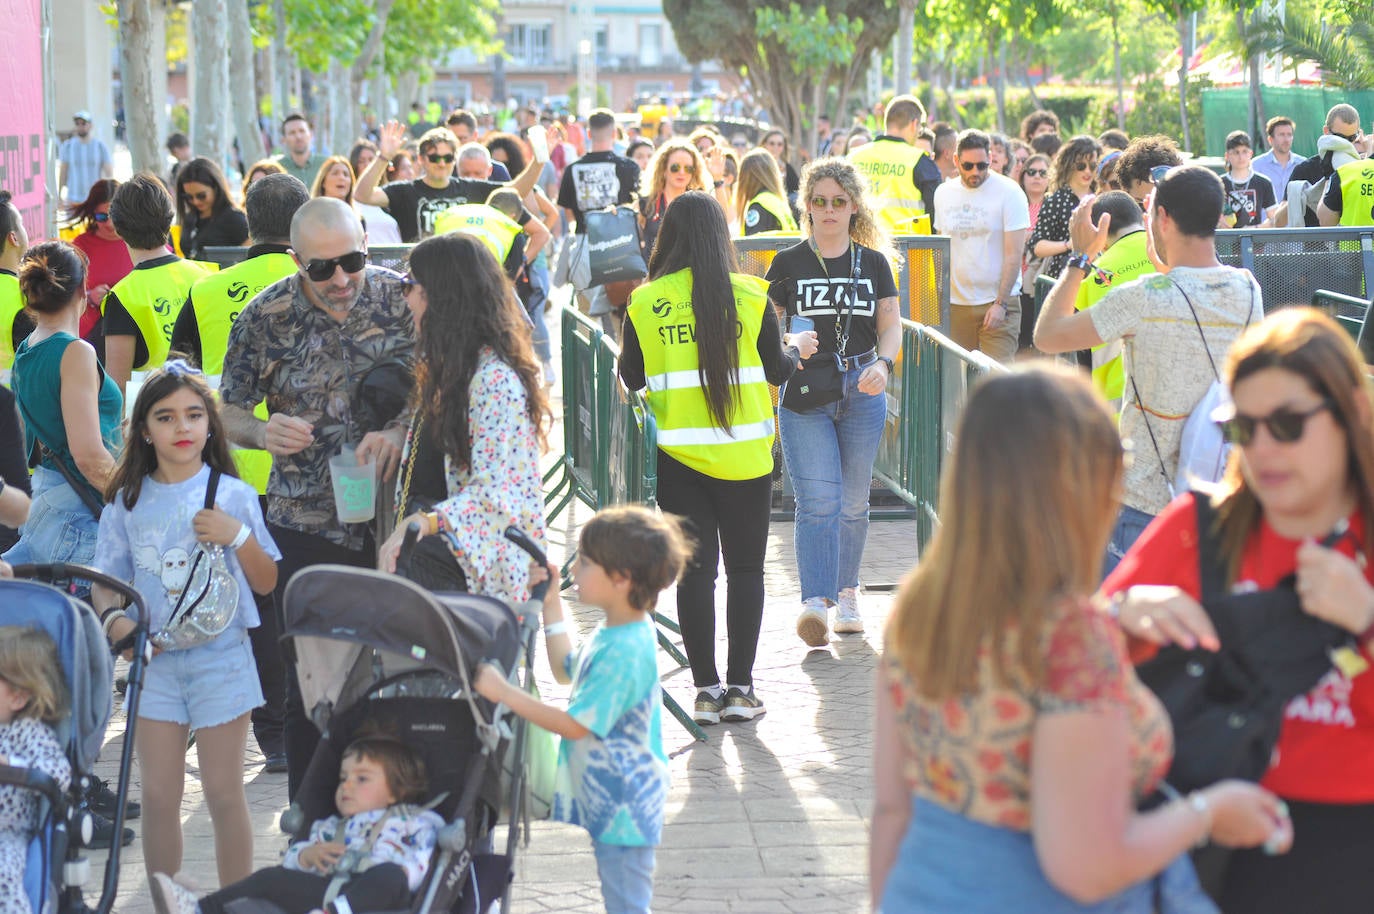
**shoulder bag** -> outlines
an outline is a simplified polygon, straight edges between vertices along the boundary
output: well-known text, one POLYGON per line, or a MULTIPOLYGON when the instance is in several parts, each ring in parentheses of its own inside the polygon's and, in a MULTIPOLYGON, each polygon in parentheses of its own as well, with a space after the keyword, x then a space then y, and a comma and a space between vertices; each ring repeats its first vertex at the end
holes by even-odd
MULTIPOLYGON (((794 412, 807 412, 840 400, 843 394, 845 372, 843 366, 854 311, 857 304, 857 285, 860 271, 861 249, 851 240, 851 280, 850 295, 842 326, 840 312, 836 312, 835 329, 837 353, 815 353, 810 359, 800 362, 797 370, 784 385, 780 402, 782 406, 794 412)), ((817 248, 812 243, 811 247, 827 279, 831 279, 828 269, 817 248)))
MULTIPOLYGON (((468 592, 468 587, 465 574, 442 533, 419 538, 411 548, 402 550, 397 559, 397 574, 434 593, 455 592, 468 592)), ((411 495, 410 490, 414 467, 420 450, 423 431, 423 412, 417 409, 411 443, 403 474, 400 514, 402 518, 433 510, 435 501, 419 495, 411 495)))
MULTIPOLYGON (((225 631, 236 615, 239 599, 239 584, 227 566, 223 545, 198 542, 187 579, 166 625, 151 636, 152 642, 162 650, 181 650, 208 643, 225 631)), ((213 508, 221 472, 212 468, 207 485, 203 508, 213 508)))

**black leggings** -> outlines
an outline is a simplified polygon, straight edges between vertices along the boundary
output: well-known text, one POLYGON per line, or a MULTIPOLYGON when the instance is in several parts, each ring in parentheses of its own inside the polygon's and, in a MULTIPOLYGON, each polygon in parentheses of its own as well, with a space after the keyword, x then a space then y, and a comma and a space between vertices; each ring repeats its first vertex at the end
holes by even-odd
MULTIPOLYGON (((203 898, 199 902, 201 914, 226 914, 228 903, 241 899, 269 900, 288 914, 305 914, 323 906, 323 897, 332 878, 277 866, 263 869, 242 880, 203 898)), ((411 899, 406 873, 399 864, 385 863, 376 865, 351 878, 338 895, 347 899, 350 908, 358 913, 404 909, 410 905, 411 899)))
MULTIPOLYGON (((371 535, 367 537, 367 547, 360 551, 350 550, 321 537, 269 524, 269 530, 282 555, 278 572, 278 581, 274 596, 282 633, 286 627, 284 623, 284 592, 291 577, 302 568, 320 564, 339 564, 365 568, 376 568, 376 552, 371 535)), ((320 738, 320 734, 303 705, 296 669, 294 650, 283 644, 282 655, 285 677, 283 724, 284 747, 288 765, 288 801, 293 800, 303 780, 320 738)))
POLYGON ((696 687, 702 688, 720 685, 715 658, 715 585, 720 557, 723 552, 727 581, 726 621, 729 645, 726 684, 750 686, 765 601, 763 569, 771 510, 771 474, 744 481, 714 479, 692 469, 660 450, 658 454, 658 503, 663 511, 684 517, 698 546, 677 589, 678 619, 696 687))

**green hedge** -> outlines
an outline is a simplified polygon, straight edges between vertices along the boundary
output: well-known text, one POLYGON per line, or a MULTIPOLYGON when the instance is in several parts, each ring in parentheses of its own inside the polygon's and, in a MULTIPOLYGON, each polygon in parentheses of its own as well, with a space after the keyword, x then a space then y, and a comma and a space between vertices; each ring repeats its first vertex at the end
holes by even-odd
MULTIPOLYGON (((1044 106, 1059 116, 1061 123, 1061 133, 1066 136, 1082 133, 1096 134, 1116 125, 1114 89, 1086 86, 1046 86, 1037 89, 1037 96, 1044 106)), ((950 112, 943 92, 939 98, 938 119, 965 126, 991 130, 996 124, 996 99, 991 87, 954 91, 953 99, 958 111, 958 119, 950 112)), ((1022 87, 1008 87, 1006 94, 1006 128, 1009 135, 1018 134, 1021 120, 1036 109, 1029 92, 1022 87)), ((929 90, 923 88, 921 98, 929 100, 929 90)))

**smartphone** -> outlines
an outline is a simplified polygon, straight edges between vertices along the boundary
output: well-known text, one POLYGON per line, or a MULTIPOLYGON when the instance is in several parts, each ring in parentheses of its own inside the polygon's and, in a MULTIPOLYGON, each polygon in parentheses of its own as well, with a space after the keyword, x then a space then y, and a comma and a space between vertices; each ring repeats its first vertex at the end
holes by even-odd
POLYGON ((814 321, 810 318, 799 315, 795 315, 790 318, 789 332, 793 334, 814 330, 814 321))

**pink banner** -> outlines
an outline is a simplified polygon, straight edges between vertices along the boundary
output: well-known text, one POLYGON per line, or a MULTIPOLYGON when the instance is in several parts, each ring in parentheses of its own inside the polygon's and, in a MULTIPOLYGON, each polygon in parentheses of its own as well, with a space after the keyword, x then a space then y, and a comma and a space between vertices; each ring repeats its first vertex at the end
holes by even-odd
POLYGON ((43 100, 43 68, 41 48, 41 0, 0 0, 0 22, 4 22, 6 52, 0 55, 0 187, 11 192, 31 239, 38 240, 46 235, 45 196, 46 148, 43 100))

